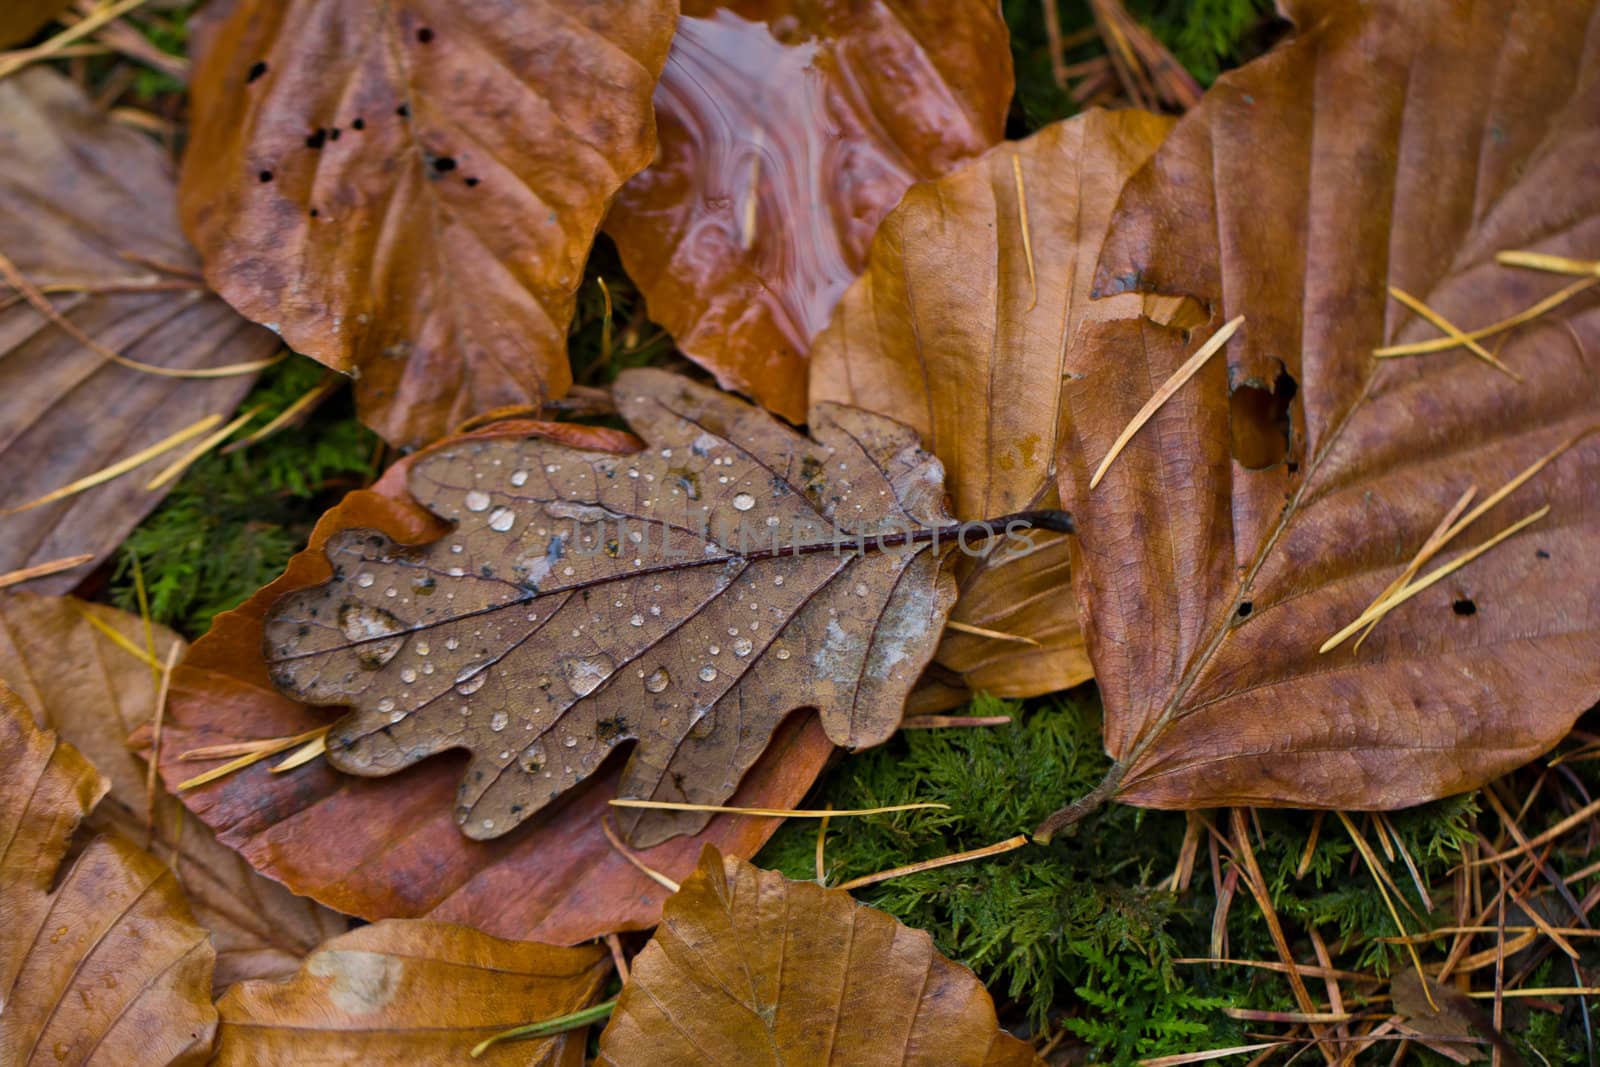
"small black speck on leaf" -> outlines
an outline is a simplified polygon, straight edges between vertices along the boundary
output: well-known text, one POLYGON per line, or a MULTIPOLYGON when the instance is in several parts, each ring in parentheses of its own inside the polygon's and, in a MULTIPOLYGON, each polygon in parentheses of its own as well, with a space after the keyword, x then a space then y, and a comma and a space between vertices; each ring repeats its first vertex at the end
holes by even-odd
POLYGON ((314 133, 310 135, 305 139, 305 143, 308 148, 314 149, 318 149, 322 148, 327 138, 328 132, 325 128, 318 128, 314 133))
POLYGON ((480 183, 480 179, 476 177, 467 177, 465 180, 465 184, 469 187, 475 187, 480 183))
POLYGON ((273 173, 269 170, 261 170, 258 176, 260 182, 265 183, 270 183, 273 179, 273 173))
POLYGON ((424 27, 418 30, 416 34, 416 38, 419 43, 426 44, 430 43, 434 37, 433 31, 429 28, 424 27))
POLYGON ((401 117, 408 117, 410 113, 408 105, 402 104, 396 108, 395 114, 401 117))
POLYGON ((351 122, 351 128, 357 131, 362 131, 365 127, 364 118, 358 117, 351 122))
POLYGON ((1475 615, 1477 611, 1476 603, 1471 598, 1457 598, 1452 605, 1452 609, 1456 615, 1464 617, 1475 615))
POLYGON ((453 157, 447 156, 443 156, 434 159, 432 164, 435 170, 441 173, 448 172, 455 169, 457 164, 453 157))
POLYGON ((247 76, 247 83, 253 83, 267 73, 268 67, 267 63, 263 61, 256 61, 249 69, 247 76))

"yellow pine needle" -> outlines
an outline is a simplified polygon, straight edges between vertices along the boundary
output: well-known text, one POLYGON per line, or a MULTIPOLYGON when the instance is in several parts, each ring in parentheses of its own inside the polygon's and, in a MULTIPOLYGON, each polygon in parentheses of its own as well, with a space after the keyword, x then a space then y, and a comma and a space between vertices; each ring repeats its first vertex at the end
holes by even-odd
POLYGON ((0 59, 0 79, 5 77, 35 61, 46 58, 57 53, 66 46, 96 31, 145 3, 148 0, 121 0, 96 11, 36 46, 15 52, 5 59, 0 59))
MULTIPOLYGON (((1574 986, 1565 987, 1553 987, 1506 989, 1499 991, 1498 995, 1508 997, 1580 996, 1600 994, 1600 987, 1574 986)), ((1495 997, 1498 993, 1493 990, 1470 991, 1466 995, 1473 998, 1486 999, 1495 997)))
POLYGON ((678 883, 664 874, 650 867, 637 857, 635 853, 620 840, 611 827, 609 817, 602 815, 601 822, 602 831, 611 845, 627 862, 649 878, 674 893, 678 892, 680 887, 678 883))
MULTIPOLYGON (((894 878, 1001 854, 1026 846, 1031 842, 1027 834, 1020 834, 1004 841, 980 848, 899 867, 847 881, 835 888, 846 891, 864 887, 894 878)), ((848 814, 843 811, 830 814, 848 814)))
POLYGON ((142 465, 152 459, 211 429, 221 421, 221 415, 212 414, 136 453, 25 504, 2 511, 0 515, 10 515, 48 504, 109 481, 142 465))
POLYGON ((1341 644, 1370 620, 1381 617, 1416 594, 1421 592, 1477 558, 1503 541, 1549 513, 1550 507, 1546 505, 1447 564, 1431 572, 1421 580, 1407 585, 1363 614, 1324 643, 1318 652, 1325 653, 1341 644))
POLYGON ((205 785, 245 768, 268 757, 303 744, 326 732, 328 727, 324 726, 298 735, 261 741, 257 750, 181 782, 176 788, 179 792, 205 785))
POLYGON ((54 560, 0 574, 0 589, 32 580, 69 570, 93 560, 95 556, 92 552, 54 560))
POLYGON ((1138 1067, 1185 1067, 1185 1065, 1284 1047, 1294 1043, 1286 1040, 1271 1041, 1155 1057, 1138 1061, 1138 1067))
POLYGON ((1501 863, 1529 852, 1584 824, 1591 818, 1600 813, 1600 800, 1596 800, 1576 811, 1571 815, 1522 844, 1510 850, 1472 860, 1462 866, 1472 868, 1501 863))
POLYGON ((824 816, 819 822, 815 850, 815 860, 816 880, 819 885, 826 887, 825 848, 825 836, 829 822, 828 816, 824 816))
POLYGON ((609 365, 613 352, 612 326, 613 310, 613 303, 610 290, 603 276, 597 276, 596 280, 603 297, 603 312, 601 320, 601 345, 599 362, 603 365, 609 365))
POLYGON ((1011 724, 1011 716, 922 715, 905 717, 900 724, 900 729, 926 729, 999 726, 1011 724))
MULTIPOLYGON (((1544 298, 1522 311, 1490 325, 1465 332, 1462 336, 1473 341, 1481 340, 1536 319, 1581 292, 1599 283, 1600 277, 1587 277, 1544 298)), ((1381 358, 1395 358, 1443 351, 1458 347, 1462 342, 1452 335, 1423 341, 1381 347, 1373 351, 1374 356, 1381 358)))
POLYGON ((179 642, 175 641, 170 647, 164 664, 160 671, 153 719, 151 756, 147 764, 146 783, 146 835, 144 846, 148 851, 153 843, 156 830, 157 814, 156 808, 157 794, 157 781, 165 710, 168 698, 172 673, 182 648, 179 642))
POLYGON ((326 737, 329 728, 325 727, 317 736, 282 761, 270 768, 271 773, 278 774, 303 766, 326 752, 326 737))
POLYGON ((1384 814, 1378 812, 1375 817, 1386 826, 1395 848, 1408 871, 1423 903, 1425 911, 1432 912, 1434 905, 1427 886, 1402 839, 1384 814))
POLYGON ((1114 460, 1155 412, 1193 376, 1235 333, 1244 321, 1245 316, 1241 315, 1229 321, 1208 339, 1195 354, 1173 373, 1125 427, 1095 471, 1090 482, 1090 490, 1097 486, 1114 460))
POLYGON ((741 249, 749 251, 756 241, 759 202, 758 193, 762 157, 761 150, 763 143, 762 127, 757 126, 753 132, 751 143, 751 161, 746 196, 742 205, 740 236, 741 249))
POLYGON ((231 758, 242 755, 261 752, 266 748, 280 744, 283 738, 264 739, 240 742, 224 743, 186 750, 178 754, 175 758, 181 761, 205 761, 231 758))
MULTIPOLYGON (((1346 813, 1338 810, 1337 814, 1363 858, 1396 927, 1405 938, 1410 936, 1391 898, 1382 878, 1378 876, 1380 865, 1370 847, 1346 813)), ((1433 998, 1415 945, 1408 941, 1405 946, 1411 958, 1429 1006, 1436 1012, 1440 1009, 1433 998)))
POLYGON ((271 436, 300 417, 306 410, 336 390, 346 380, 340 375, 329 371, 322 380, 261 427, 228 446, 222 451, 227 454, 257 443, 271 436))
MULTIPOLYGON (((1469 487, 1440 521, 1408 565, 1381 593, 1370 602, 1364 611, 1370 610, 1405 585, 1448 540, 1454 523, 1476 494, 1476 487, 1469 487)), ((1382 619, 1375 619, 1369 622, 1355 644, 1356 651, 1382 619)))
MULTIPOLYGON (((136 552, 131 557, 132 569, 139 615, 142 625, 146 651, 152 661, 156 659, 156 651, 153 628, 146 586, 140 561, 136 552)), ((160 668, 154 668, 153 679, 160 687, 164 674, 160 668)))
POLYGON ((161 662, 150 653, 138 647, 135 643, 91 611, 79 605, 77 601, 69 601, 84 620, 97 629, 115 644, 156 671, 161 671, 161 662))
POLYGON ((1396 287, 1390 286, 1388 291, 1392 297, 1460 344, 1465 346, 1478 358, 1521 383, 1524 379, 1494 356, 1442 315, 1432 309, 1421 300, 1396 287))
POLYGON ((225 441, 234 433, 258 414, 261 408, 257 406, 245 412, 201 441, 191 450, 160 473, 145 486, 146 490, 154 490, 175 479, 196 461, 225 441))
POLYGON ((1296 879, 1304 878, 1309 871, 1318 841, 1323 821, 1324 812, 1319 811, 1314 814, 1311 828, 1295 874, 1296 879))
POLYGON ((998 640, 1021 643, 1036 647, 1042 647, 1041 642, 1028 637, 982 627, 953 620, 946 622, 946 628, 970 635, 998 640))
MULTIPOLYGON (((1218 957, 1185 957, 1171 960, 1176 965, 1227 965, 1262 969, 1280 973, 1288 973, 1289 967, 1280 961, 1247 960, 1218 957)), ((1316 966, 1296 963, 1295 970, 1303 976, 1327 978, 1383 984, 1389 979, 1370 974, 1341 970, 1324 966, 1316 966)))
POLYGON ((613 798, 608 803, 615 807, 655 810, 680 811, 793 818, 826 818, 838 816, 860 816, 928 809, 948 810, 949 805, 937 802, 922 802, 873 808, 840 810, 832 809, 785 809, 723 806, 621 798, 613 798))
POLYGON ((1030 284, 1031 298, 1028 310, 1032 311, 1037 306, 1038 292, 1027 208, 1025 188, 1020 156, 1014 153, 1011 158, 1017 198, 1019 223, 1030 284))
POLYGON ((1600 260, 1581 260, 1538 252, 1517 250, 1506 250, 1496 254, 1496 261, 1502 265, 1528 268, 1562 274, 1600 277, 1600 260))

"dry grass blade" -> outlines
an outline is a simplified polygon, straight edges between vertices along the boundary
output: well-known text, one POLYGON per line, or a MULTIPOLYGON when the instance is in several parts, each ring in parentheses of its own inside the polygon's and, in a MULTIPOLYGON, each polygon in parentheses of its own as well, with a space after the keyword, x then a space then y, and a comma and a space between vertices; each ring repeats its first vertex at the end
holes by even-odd
POLYGON ((265 424, 223 449, 223 454, 229 454, 262 441, 285 428, 296 424, 325 399, 333 394, 347 379, 333 372, 328 372, 318 383, 265 424))
POLYGON ((270 768, 272 774, 284 773, 304 765, 326 752, 326 738, 327 730, 325 727, 322 732, 282 761, 270 768))
MULTIPOLYGON (((1371 848, 1354 824, 1344 812, 1340 811, 1338 815, 1365 862, 1396 927, 1404 935, 1409 936, 1380 873, 1381 866, 1371 848)), ((1438 1012, 1438 1006, 1434 1000, 1419 956, 1414 945, 1408 941, 1406 947, 1418 976, 1425 997, 1430 1007, 1438 1012)))
POLYGON ((1567 257, 1529 251, 1509 250, 1496 253, 1496 261, 1502 265, 1528 268, 1563 274, 1600 277, 1600 260, 1580 260, 1567 257))
MULTIPOLYGON (((1579 293, 1599 283, 1600 277, 1587 277, 1544 298, 1522 311, 1490 325, 1465 332, 1462 337, 1475 341, 1506 331, 1538 318, 1579 293)), ((1386 346, 1372 350, 1376 358, 1396 358, 1445 351, 1458 346, 1463 342, 1452 335, 1425 341, 1386 346)))
MULTIPOLYGON (((1277 973, 1288 973, 1289 967, 1279 961, 1248 960, 1219 957, 1183 957, 1174 959, 1173 963, 1183 965, 1223 965, 1238 966, 1268 970, 1277 973)), ((1295 970, 1306 976, 1366 982, 1383 985, 1387 980, 1376 975, 1342 970, 1324 966, 1303 965, 1296 963, 1295 970)))
POLYGON ((1547 843, 1584 824, 1600 813, 1600 799, 1579 809, 1550 828, 1512 849, 1471 860, 1463 866, 1469 868, 1496 865, 1525 854, 1547 843))
POLYGON ((100 470, 85 476, 27 503, 2 511, 0 515, 14 514, 57 501, 109 481, 138 467, 158 456, 209 430, 221 421, 221 415, 213 414, 205 417, 146 448, 100 470))
POLYGON ((161 671, 162 663, 149 652, 140 648, 124 635, 95 614, 86 610, 75 601, 72 601, 74 609, 78 611, 82 618, 119 647, 144 663, 154 671, 161 671))
POLYGON ((198 443, 195 447, 156 476, 145 486, 146 490, 154 490, 175 479, 196 461, 215 448, 257 415, 261 409, 257 406, 248 410, 198 443))
POLYGON ((909 716, 900 723, 900 730, 1001 726, 1008 725, 1012 722, 1011 716, 979 716, 930 714, 928 715, 909 716))
POLYGON ((170 647, 166 659, 161 668, 153 716, 151 756, 148 762, 146 781, 146 836, 143 847, 148 851, 152 846, 156 831, 156 805, 158 793, 157 786, 162 730, 173 668, 185 645, 176 640, 170 647))
POLYGON ((1139 411, 1116 439, 1105 457, 1096 469, 1090 481, 1091 490, 1097 486, 1114 460, 1149 419, 1217 352, 1230 340, 1246 318, 1241 315, 1229 321, 1214 333, 1156 392, 1139 411))
MULTIPOLYGON (((1369 611, 1395 592, 1404 587, 1426 563, 1452 536, 1453 525, 1476 494, 1476 487, 1469 487, 1445 515, 1408 565, 1364 610, 1369 611)), ((1356 650, 1382 619, 1375 619, 1369 622, 1355 644, 1356 650)))
POLYGON ((1139 1067, 1182 1067, 1187 1064, 1204 1062, 1236 1055, 1278 1049, 1294 1042, 1279 1040, 1246 1045, 1242 1045, 1150 1058, 1139 1061, 1139 1067))
POLYGON ((303 744, 327 732, 326 726, 300 734, 288 737, 265 740, 259 743, 259 748, 222 765, 183 781, 177 787, 177 791, 184 791, 210 783, 271 756, 303 744))
POLYGON ((50 561, 19 569, 0 575, 0 589, 39 578, 67 571, 91 561, 95 558, 94 554, 87 553, 50 561))
POLYGON ((680 888, 679 883, 643 863, 617 836, 610 824, 609 817, 601 817, 601 827, 608 842, 627 862, 647 877, 674 893, 678 892, 680 888))
POLYGON ((1388 290, 1392 297, 1453 339, 1457 344, 1465 346, 1476 357, 1519 382, 1525 380, 1446 318, 1426 305, 1423 301, 1392 285, 1388 290))
POLYGON ((1020 834, 1004 841, 984 847, 899 867, 850 880, 836 887, 840 890, 848 891, 907 875, 1002 854, 1028 845, 1032 841, 1027 834, 1020 834))
POLYGON ((27 49, 19 50, 0 60, 0 78, 4 78, 32 63, 59 54, 63 48, 94 32, 144 4, 148 0, 120 0, 97 11, 38 45, 27 49))
POLYGON ((1013 154, 1011 159, 1018 205, 1019 224, 1030 284, 1031 298, 1028 310, 1032 311, 1037 304, 1038 298, 1037 280, 1028 217, 1025 187, 1020 156, 1013 154))
POLYGON ((945 629, 990 639, 1015 642, 1035 647, 1042 647, 1040 642, 1032 638, 990 629, 954 620, 948 620, 945 629))
POLYGON ((1373 619, 1380 619, 1391 610, 1469 563, 1501 542, 1542 518, 1550 511, 1550 506, 1546 505, 1447 564, 1431 572, 1421 580, 1404 587, 1364 613, 1324 643, 1318 651, 1326 653, 1341 644, 1373 619))
POLYGON ((724 814, 794 818, 828 818, 834 816, 864 816, 914 810, 931 809, 948 810, 949 805, 937 802, 923 802, 874 808, 841 810, 829 809, 782 809, 747 807, 736 807, 622 798, 613 798, 608 802, 615 807, 676 811, 706 812, 724 814))

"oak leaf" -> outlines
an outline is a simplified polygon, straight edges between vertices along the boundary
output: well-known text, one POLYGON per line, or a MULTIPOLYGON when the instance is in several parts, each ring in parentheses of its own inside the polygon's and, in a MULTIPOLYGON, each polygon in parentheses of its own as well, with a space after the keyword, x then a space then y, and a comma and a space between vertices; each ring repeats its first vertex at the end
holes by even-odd
MULTIPOLYGON (((893 415, 911 424, 945 465, 956 517, 973 520, 1009 511, 1057 506, 1054 466, 1067 342, 1084 319, 1105 314, 1119 301, 1089 302, 1094 261, 1122 184, 1157 149, 1172 120, 1141 111, 1095 111, 995 148, 940 179, 912 186, 873 239, 866 272, 848 289, 828 327, 815 339, 810 372, 812 402, 833 401, 893 415)), ((1078 685, 1092 674, 1072 593, 1068 545, 1061 535, 1040 533, 1028 554, 1003 543, 987 554, 959 559, 960 594, 952 620, 1010 636, 1002 640, 953 630, 945 635, 935 662, 960 677, 946 699, 958 701, 971 689, 1012 697, 1032 696, 1078 685)))
MULTIPOLYGON (((26 280, 41 289, 61 316, 96 342, 135 360, 169 370, 220 367, 265 360, 279 347, 276 337, 242 319, 220 300, 207 294, 196 275, 198 260, 182 236, 175 212, 173 167, 157 144, 141 133, 108 119, 73 82, 51 69, 36 67, 0 80, 0 251, 26 280)), ((6 471, 3 508, 19 507, 157 443, 207 415, 227 416, 249 388, 254 374, 195 380, 166 377, 113 363, 53 324, 0 276, 0 463, 6 471)), ((181 449, 115 480, 67 498, 11 514, 0 514, 0 573, 87 553, 96 560, 110 553, 171 488, 147 489, 147 484, 181 449)), ((88 572, 78 568, 32 582, 36 592, 67 592, 88 572)))
POLYGON ((76 825, 106 791, 107 783, 75 748, 36 728, 28 710, 10 690, 0 685, 0 751, 5 752, 6 770, 0 781, 0 931, 0 1062, 15 1066, 100 1063, 132 1066, 205 1063, 217 1021, 210 997, 213 952, 204 931, 192 921, 173 871, 119 837, 101 836, 92 840, 56 883, 56 876, 76 825))
POLYGON ((649 161, 656 142, 650 98, 671 38, 677 6, 672 0, 557 1, 536 6, 507 0, 462 5, 431 0, 402 6, 333 0, 240 0, 201 42, 191 89, 194 120, 179 191, 185 227, 203 255, 209 284, 244 314, 277 330, 294 349, 355 377, 359 416, 394 445, 417 445, 437 438, 470 416, 511 404, 533 404, 562 395, 571 383, 565 337, 585 259, 612 193, 649 161))
MULTIPOLYGON (((601 827, 617 788, 620 765, 610 764, 558 808, 489 843, 462 836, 451 816, 462 763, 445 755, 389 778, 360 778, 335 772, 321 759, 279 775, 262 763, 179 795, 195 815, 263 874, 340 911, 366 918, 421 917, 469 925, 496 936, 572 945, 610 931, 648 928, 658 921, 666 890, 643 874, 609 843, 601 827)), ((204 746, 302 734, 332 722, 328 712, 292 701, 272 688, 262 656, 264 615, 280 596, 326 581, 332 572, 322 546, 344 529, 370 529, 409 545, 438 540, 449 528, 404 490, 412 462, 462 441, 456 437, 395 464, 371 489, 353 492, 320 520, 307 549, 292 559, 285 574, 234 611, 222 614, 177 667, 165 722, 160 771, 169 788, 218 763, 178 759, 184 752, 204 746)), ((816 719, 796 717, 785 723, 730 800, 733 805, 785 808, 799 803, 833 750, 816 719)), ((638 853, 640 861, 674 879, 692 872, 703 842, 742 856, 752 856, 778 827, 780 819, 722 815, 694 837, 680 837, 638 853)), ((617 431, 547 423, 506 423, 480 432, 474 438, 544 434, 579 447, 625 452, 640 447, 636 438, 617 431)))
MULTIPOLYGON (((421 1064, 468 1062, 467 1052, 486 1037, 521 1024, 566 1015, 591 1003, 613 969, 607 952, 600 946, 565 948, 497 939, 467 927, 427 921, 390 920, 353 930, 320 946, 288 982, 251 981, 232 987, 216 1005, 221 1016, 215 1064, 248 1067, 300 1067, 307 1064, 421 1064)), ((553 1037, 492 1045, 476 1063, 582 1067, 587 1032, 581 1028, 553 1037)))
MULTIPOLYGON (((152 809, 147 799, 147 765, 124 744, 129 733, 153 719, 158 688, 157 675, 129 649, 145 650, 145 625, 138 616, 70 598, 12 594, 0 597, 0 682, 12 688, 33 714, 35 721, 83 753, 110 782, 109 792, 88 816, 85 825, 96 831, 115 832, 152 850, 173 865, 196 921, 208 931, 217 955, 213 978, 217 990, 244 979, 287 975, 318 943, 348 928, 348 920, 257 874, 239 854, 219 843, 209 830, 184 817, 180 801, 159 789, 152 809), (90 620, 123 637, 121 645, 90 620)), ((184 645, 180 637, 157 623, 150 626, 156 660, 164 663, 173 646, 184 645)))
POLYGON ((1400 807, 1474 787, 1548 750, 1600 693, 1600 512, 1594 495, 1600 483, 1600 309, 1591 289, 1504 338, 1498 357, 1520 380, 1459 349, 1405 358, 1376 358, 1377 347, 1439 336, 1386 291, 1401 289, 1467 329, 1500 320, 1559 288, 1564 279, 1496 264, 1497 251, 1524 248, 1591 258, 1600 247, 1600 175, 1587 162, 1600 137, 1600 8, 1545 2, 1427 11, 1405 4, 1326 5, 1286 46, 1222 78, 1125 190, 1098 264, 1097 291, 1184 295, 1210 309, 1210 324, 1188 335, 1136 316, 1087 323, 1068 352, 1068 426, 1060 466, 1062 497, 1082 533, 1074 573, 1106 712, 1106 747, 1118 763, 1101 791, 1142 806, 1289 805, 1363 809, 1400 807), (1469 487, 1483 502, 1550 453, 1556 457, 1449 543, 1429 572, 1549 505, 1546 516, 1393 609, 1363 641, 1318 650, 1386 590, 1469 487), (1135 412, 1226 319, 1245 317, 1237 336, 1157 411, 1093 488, 1090 477, 1135 412))
POLYGON ((680 350, 714 373, 723 387, 743 392, 794 422, 806 414, 806 355, 844 289, 865 265, 868 245, 880 221, 910 184, 942 173, 1001 139, 1013 82, 1007 31, 996 5, 978 0, 872 0, 866 3, 741 0, 725 3, 688 2, 655 96, 660 142, 657 161, 622 189, 606 223, 630 276, 648 299, 651 315, 671 331, 680 350))
MULTIPOLYGON (((618 411, 645 441, 645 451, 621 456, 544 440, 480 439, 433 451, 409 467, 409 492, 454 530, 425 547, 403 548, 382 535, 352 530, 326 543, 334 580, 281 599, 266 617, 266 654, 275 684, 295 699, 354 708, 328 735, 328 759, 346 773, 386 776, 450 748, 472 752, 455 811, 466 835, 485 840, 505 833, 586 778, 623 742, 636 742, 619 785, 622 796, 709 805, 725 802, 783 720, 798 707, 816 707, 830 741, 850 748, 881 743, 898 728, 907 693, 934 650, 956 592, 943 563, 956 543, 957 527, 943 509, 943 470, 907 427, 884 417, 830 404, 813 409, 808 439, 750 404, 664 371, 634 370, 619 376, 614 391, 618 411)), ((647 812, 622 822, 639 845, 703 827, 705 812, 647 812)))
POLYGON ((991 998, 971 970, 940 955, 927 932, 906 927, 887 914, 858 903, 846 892, 789 880, 706 847, 698 868, 667 903, 660 928, 636 958, 600 1044, 599 1064, 627 1067, 650 1065, 844 1063, 866 1067, 905 1065, 963 1067, 1040 1064, 1028 1044, 1000 1030, 991 998))

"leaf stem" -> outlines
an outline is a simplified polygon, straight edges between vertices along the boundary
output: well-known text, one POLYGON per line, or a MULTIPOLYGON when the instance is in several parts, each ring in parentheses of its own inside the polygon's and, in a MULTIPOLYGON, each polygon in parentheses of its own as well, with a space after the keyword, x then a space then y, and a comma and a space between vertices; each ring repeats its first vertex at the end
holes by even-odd
POLYGON ((493 1035, 474 1046, 470 1052, 471 1058, 480 1058, 488 1048, 499 1042, 553 1036, 585 1027, 608 1017, 616 1006, 617 998, 609 1000, 566 1015, 509 1029, 493 1035))
POLYGON ((1116 793, 1124 774, 1125 766, 1119 762, 1113 764, 1103 779, 1091 792, 1060 809, 1045 819, 1033 832, 1033 839, 1040 844, 1048 843, 1056 833, 1075 824, 1098 809, 1116 793))

